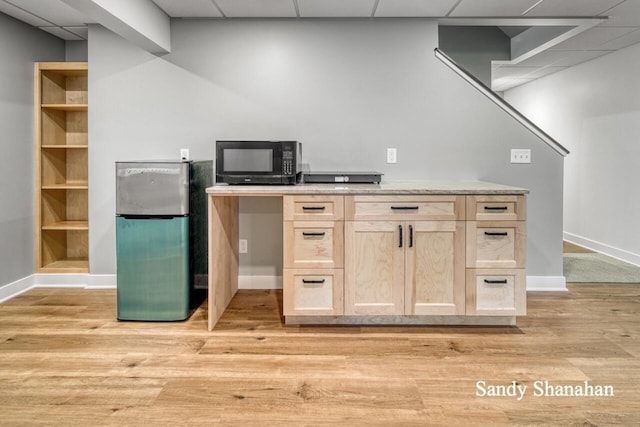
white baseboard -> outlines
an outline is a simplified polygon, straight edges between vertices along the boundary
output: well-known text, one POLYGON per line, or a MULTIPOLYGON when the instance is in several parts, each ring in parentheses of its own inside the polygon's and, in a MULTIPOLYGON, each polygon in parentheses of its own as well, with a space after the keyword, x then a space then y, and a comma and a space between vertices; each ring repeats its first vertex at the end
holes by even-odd
POLYGON ((563 234, 563 239, 569 242, 608 256, 640 267, 640 255, 624 250, 599 242, 564 231, 563 234))
POLYGON ((526 291, 548 291, 565 292, 568 290, 566 286, 566 278, 563 276, 526 276, 526 291))
POLYGON ((0 303, 6 301, 34 288, 68 288, 91 289, 116 289, 116 275, 67 274, 33 274, 17 281, 0 287, 0 303))
POLYGON ((282 276, 238 276, 238 289, 282 289, 282 276))
MULTIPOLYGON (((66 274, 34 274, 1 287, 0 288, 0 304, 33 288, 41 287, 62 288, 105 289, 116 289, 116 275, 66 274)), ((563 276, 527 276, 527 282, 526 287, 527 291, 567 291, 566 280, 563 276)), ((238 276, 238 289, 282 289, 282 276, 238 276)))
POLYGON ((0 287, 0 303, 4 302, 29 290, 34 287, 34 275, 32 275, 0 287))

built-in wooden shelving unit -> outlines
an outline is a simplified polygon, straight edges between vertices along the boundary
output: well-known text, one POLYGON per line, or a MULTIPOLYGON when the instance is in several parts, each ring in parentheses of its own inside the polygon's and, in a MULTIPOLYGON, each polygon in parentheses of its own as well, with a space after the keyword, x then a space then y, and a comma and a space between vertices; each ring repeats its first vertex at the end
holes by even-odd
POLYGON ((89 271, 88 229, 88 94, 87 85, 88 67, 86 62, 41 62, 35 64, 35 101, 36 211, 36 271, 43 273, 81 273, 89 271))

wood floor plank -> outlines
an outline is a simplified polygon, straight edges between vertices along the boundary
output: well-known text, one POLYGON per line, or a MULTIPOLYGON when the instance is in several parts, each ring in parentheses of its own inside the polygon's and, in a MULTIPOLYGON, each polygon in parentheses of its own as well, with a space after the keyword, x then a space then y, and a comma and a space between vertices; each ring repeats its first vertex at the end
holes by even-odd
POLYGON ((516 425, 640 425, 640 285, 589 285, 571 284, 567 293, 529 292, 527 316, 518 318, 517 327, 337 326, 286 326, 282 317, 281 291, 239 291, 213 331, 206 331, 206 302, 185 322, 120 322, 115 317, 115 290, 34 289, 0 305, 0 400, 2 425, 110 425, 140 425, 140 419, 154 426, 199 425, 245 426, 284 425, 379 425, 511 426, 516 425), (615 388, 615 397, 532 397, 533 382, 545 380, 561 385, 610 384, 615 388), (510 396, 476 397, 478 380, 505 387, 513 381, 530 389, 520 401, 510 396))

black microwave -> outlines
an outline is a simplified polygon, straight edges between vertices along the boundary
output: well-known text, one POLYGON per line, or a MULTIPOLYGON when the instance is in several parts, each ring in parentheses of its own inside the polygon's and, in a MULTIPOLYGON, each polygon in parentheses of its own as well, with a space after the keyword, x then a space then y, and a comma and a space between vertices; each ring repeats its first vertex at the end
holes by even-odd
POLYGON ((231 184, 294 184, 299 183, 302 175, 301 158, 301 143, 296 141, 249 141, 245 140, 223 141, 218 140, 216 144, 216 182, 231 184))

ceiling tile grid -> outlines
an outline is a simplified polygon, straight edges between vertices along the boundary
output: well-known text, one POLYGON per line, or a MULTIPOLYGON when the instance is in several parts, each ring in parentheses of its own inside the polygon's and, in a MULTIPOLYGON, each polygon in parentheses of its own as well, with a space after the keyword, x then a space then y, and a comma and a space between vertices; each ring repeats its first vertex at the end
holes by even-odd
MULTIPOLYGON (((502 90, 595 58, 640 42, 640 0, 290 0, 151 0, 171 18, 295 18, 354 17, 358 18, 419 17, 464 19, 463 25, 471 25, 479 20, 490 18, 521 18, 530 19, 551 18, 608 17, 606 21, 531 57, 517 64, 506 64, 502 61, 497 61, 492 68, 495 72, 492 86, 497 90, 502 90)), ((94 23, 62 0, 0 0, 0 12, 11 16, 66 40, 86 40, 88 35, 87 23, 94 23)), ((516 34, 518 27, 526 26, 522 22, 508 21, 513 23, 513 27, 500 27, 511 37, 516 34)))

